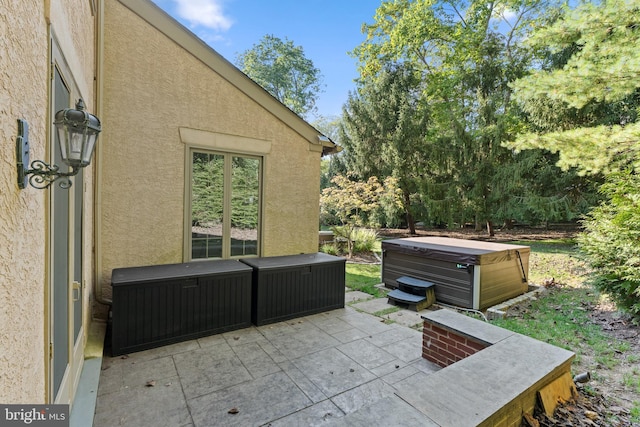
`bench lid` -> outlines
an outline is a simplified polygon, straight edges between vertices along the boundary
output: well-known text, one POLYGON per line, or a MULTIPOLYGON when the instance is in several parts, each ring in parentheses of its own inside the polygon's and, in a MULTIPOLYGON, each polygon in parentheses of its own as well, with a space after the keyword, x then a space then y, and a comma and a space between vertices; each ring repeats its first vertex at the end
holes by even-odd
POLYGON ((318 252, 318 253, 292 255, 268 257, 250 258, 244 258, 239 260, 249 266, 262 270, 275 269, 282 269, 309 266, 317 264, 336 263, 343 263, 347 262, 344 258, 318 252))
POLYGON ((219 274, 240 273, 238 272, 251 273, 252 269, 246 265, 236 260, 210 260, 208 261, 197 261, 185 263, 156 265, 120 268, 113 269, 111 282, 113 286, 118 286, 136 283, 156 281, 164 279, 171 279, 195 277, 219 274))

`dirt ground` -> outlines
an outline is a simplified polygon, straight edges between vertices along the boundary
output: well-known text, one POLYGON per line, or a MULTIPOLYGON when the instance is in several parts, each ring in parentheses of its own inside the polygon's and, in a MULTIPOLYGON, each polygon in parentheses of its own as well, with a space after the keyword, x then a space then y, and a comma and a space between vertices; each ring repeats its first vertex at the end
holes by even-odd
MULTIPOLYGON (((576 383, 578 394, 574 400, 558 407, 553 417, 549 417, 537 410, 533 417, 523 420, 523 426, 531 427, 548 426, 618 426, 623 427, 640 425, 631 421, 630 409, 640 401, 640 395, 622 384, 625 376, 637 371, 640 367, 640 327, 632 322, 630 318, 617 311, 615 305, 606 302, 595 306, 588 304, 583 308, 589 311, 589 316, 592 322, 600 326, 605 333, 615 339, 628 343, 631 350, 619 355, 620 363, 613 368, 598 369, 596 373, 591 373, 591 379, 587 384, 576 383), (627 355, 637 355, 630 359, 627 355)), ((494 237, 489 237, 485 230, 478 232, 471 229, 447 230, 417 230, 417 236, 435 236, 492 241, 499 242, 518 240, 539 240, 573 238, 578 231, 575 227, 557 227, 553 228, 516 228, 509 230, 496 230, 494 237)), ((395 238, 410 237, 408 230, 398 229, 383 229, 380 234, 386 238, 395 238)), ((583 354, 580 362, 574 365, 573 369, 582 373, 583 367, 594 365, 594 354, 583 354)), ((375 258, 363 257, 359 260, 373 262, 375 258)), ((522 308, 517 306, 511 315, 518 316, 517 310, 522 308)))

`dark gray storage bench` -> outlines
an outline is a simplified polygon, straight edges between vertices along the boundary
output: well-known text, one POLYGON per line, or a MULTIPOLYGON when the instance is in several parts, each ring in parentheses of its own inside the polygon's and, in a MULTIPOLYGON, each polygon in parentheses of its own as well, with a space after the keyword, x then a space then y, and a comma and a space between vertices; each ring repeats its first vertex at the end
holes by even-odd
POLYGON ((527 292, 530 248, 526 246, 440 237, 418 237, 387 240, 382 241, 383 260, 382 265, 382 279, 386 287, 394 289, 398 287, 397 280, 401 275, 435 283, 435 299, 441 302, 472 309, 481 310, 527 292))
POLYGON ((241 259, 242 262, 253 268, 251 317, 254 324, 258 326, 344 307, 345 299, 345 259, 322 253, 241 259))
POLYGON ((112 275, 113 300, 112 307, 112 352, 114 356, 246 327, 251 326, 251 282, 252 268, 236 260, 217 260, 176 264, 114 269, 112 275))

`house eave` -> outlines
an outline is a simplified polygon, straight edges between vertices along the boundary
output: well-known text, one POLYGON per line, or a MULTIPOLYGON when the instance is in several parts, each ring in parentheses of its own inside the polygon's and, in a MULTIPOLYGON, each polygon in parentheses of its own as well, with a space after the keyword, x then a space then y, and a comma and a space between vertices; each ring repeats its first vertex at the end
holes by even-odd
POLYGON ((317 136, 319 144, 322 145, 322 156, 339 153, 343 149, 336 144, 329 138, 321 134, 317 136))

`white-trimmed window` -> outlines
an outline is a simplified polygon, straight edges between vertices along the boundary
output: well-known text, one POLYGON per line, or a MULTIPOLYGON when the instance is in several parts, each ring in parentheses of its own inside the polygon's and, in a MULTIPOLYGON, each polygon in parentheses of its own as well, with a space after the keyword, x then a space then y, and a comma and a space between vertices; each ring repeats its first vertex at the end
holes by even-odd
POLYGON ((260 255, 260 221, 262 158, 257 156, 192 149, 190 153, 190 205, 188 222, 191 224, 188 239, 190 259, 235 258, 260 255))

